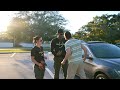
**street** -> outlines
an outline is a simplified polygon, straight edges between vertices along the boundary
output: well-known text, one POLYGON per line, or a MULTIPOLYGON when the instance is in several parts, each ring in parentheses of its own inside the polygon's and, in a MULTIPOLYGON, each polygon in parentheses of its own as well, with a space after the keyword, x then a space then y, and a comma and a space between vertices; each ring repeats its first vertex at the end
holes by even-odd
MULTIPOLYGON (((7 54, 3 53, 5 54, 0 54, 0 79, 35 79, 33 69, 33 62, 32 62, 30 57, 30 53, 5 53, 7 54)), ((47 65, 45 73, 44 79, 53 79, 54 75, 53 60, 53 55, 51 53, 47 52, 44 54, 49 58, 46 61, 47 65)), ((62 69, 60 72, 60 79, 63 79, 62 69)))

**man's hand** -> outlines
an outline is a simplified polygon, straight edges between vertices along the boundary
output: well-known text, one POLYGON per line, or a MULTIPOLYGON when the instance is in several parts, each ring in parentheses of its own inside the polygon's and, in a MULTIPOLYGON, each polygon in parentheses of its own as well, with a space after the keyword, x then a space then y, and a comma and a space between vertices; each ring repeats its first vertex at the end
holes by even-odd
POLYGON ((83 48, 84 54, 83 61, 85 61, 87 56, 87 50, 85 46, 83 45, 81 45, 82 50, 83 48))
POLYGON ((64 65, 66 61, 63 59, 64 60, 60 63, 63 65, 64 65))

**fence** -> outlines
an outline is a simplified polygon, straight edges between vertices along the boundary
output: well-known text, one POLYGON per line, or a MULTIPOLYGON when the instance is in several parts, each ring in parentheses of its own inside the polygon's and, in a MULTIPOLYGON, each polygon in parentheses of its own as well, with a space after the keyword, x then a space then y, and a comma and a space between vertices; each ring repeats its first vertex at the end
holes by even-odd
MULTIPOLYGON (((7 42, 0 42, 0 47, 3 48, 9 48, 13 47, 13 43, 7 42)), ((19 45, 22 47, 30 48, 34 47, 34 44, 32 43, 20 43, 19 45)), ((46 48, 50 48, 50 44, 49 43, 47 44, 48 43, 43 43, 42 46, 46 48)))

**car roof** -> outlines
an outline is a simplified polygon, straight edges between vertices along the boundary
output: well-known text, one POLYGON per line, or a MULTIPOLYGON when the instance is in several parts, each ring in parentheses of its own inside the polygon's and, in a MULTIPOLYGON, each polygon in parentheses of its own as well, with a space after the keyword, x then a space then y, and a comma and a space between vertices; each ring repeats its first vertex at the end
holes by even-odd
POLYGON ((85 43, 90 44, 102 43, 108 43, 104 41, 89 41, 85 43))
POLYGON ((111 44, 104 41, 88 41, 86 42, 82 42, 83 45, 96 44, 111 44))

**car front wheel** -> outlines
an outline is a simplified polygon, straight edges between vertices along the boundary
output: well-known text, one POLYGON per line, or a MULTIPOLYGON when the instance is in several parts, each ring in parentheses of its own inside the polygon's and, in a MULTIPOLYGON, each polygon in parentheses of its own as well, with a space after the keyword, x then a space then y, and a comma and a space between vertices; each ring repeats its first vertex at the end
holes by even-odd
POLYGON ((94 78, 97 79, 110 79, 104 74, 99 74, 94 78))

